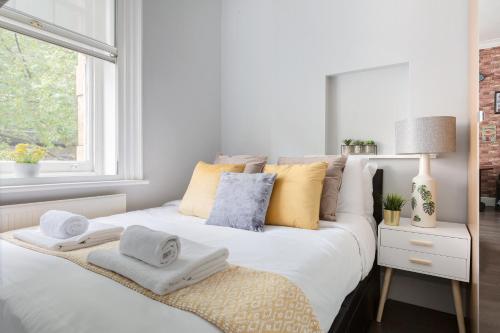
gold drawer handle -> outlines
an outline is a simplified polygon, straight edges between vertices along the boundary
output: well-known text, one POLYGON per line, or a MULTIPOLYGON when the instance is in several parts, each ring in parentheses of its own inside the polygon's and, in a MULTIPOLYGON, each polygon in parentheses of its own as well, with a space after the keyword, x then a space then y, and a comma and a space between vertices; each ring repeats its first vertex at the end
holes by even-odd
POLYGON ((420 240, 410 240, 410 243, 414 245, 421 246, 432 247, 433 245, 434 244, 430 241, 420 240))
POLYGON ((415 258, 409 258, 409 261, 416 264, 430 266, 432 263, 432 261, 430 260, 415 258))

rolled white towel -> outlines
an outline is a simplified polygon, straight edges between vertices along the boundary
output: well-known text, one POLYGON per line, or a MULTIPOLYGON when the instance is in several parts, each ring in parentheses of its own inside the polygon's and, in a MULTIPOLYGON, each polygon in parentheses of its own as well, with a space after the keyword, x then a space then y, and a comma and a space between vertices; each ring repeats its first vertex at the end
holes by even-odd
POLYGON ((60 239, 65 239, 80 235, 87 231, 89 223, 86 217, 65 211, 53 210, 49 210, 40 217, 40 231, 47 236, 60 239))
POLYGON ((153 266, 158 267, 164 267, 174 262, 177 258, 180 252, 180 242, 177 236, 160 231, 156 231, 140 225, 134 225, 127 228, 123 234, 120 241, 119 249, 122 254, 133 257, 153 266))

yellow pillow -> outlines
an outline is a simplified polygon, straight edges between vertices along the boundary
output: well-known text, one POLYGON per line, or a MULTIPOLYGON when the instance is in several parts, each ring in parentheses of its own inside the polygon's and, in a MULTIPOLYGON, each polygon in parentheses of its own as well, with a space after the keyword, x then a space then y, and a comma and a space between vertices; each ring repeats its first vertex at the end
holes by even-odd
POLYGON ((277 175, 270 201, 266 217, 266 224, 285 226, 307 229, 318 229, 320 203, 324 179, 328 165, 325 161, 320 163, 289 165, 266 165, 264 169, 264 173, 276 173, 277 175))
POLYGON ((221 164, 213 165, 202 162, 198 162, 194 170, 188 187, 185 193, 179 208, 180 213, 187 215, 197 216, 203 218, 208 218, 212 208, 215 199, 216 191, 220 178, 221 172, 243 172, 245 165, 227 164, 221 164))

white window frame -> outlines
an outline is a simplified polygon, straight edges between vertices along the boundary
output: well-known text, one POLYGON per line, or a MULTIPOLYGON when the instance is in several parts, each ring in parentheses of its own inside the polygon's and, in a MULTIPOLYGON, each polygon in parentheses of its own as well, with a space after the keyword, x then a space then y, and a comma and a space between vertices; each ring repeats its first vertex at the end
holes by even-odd
MULTIPOLYGON (((0 193, 11 192, 38 190, 44 189, 43 185, 47 183, 47 189, 58 189, 62 186, 52 186, 59 184, 74 184, 76 188, 79 183, 86 188, 90 184, 97 186, 101 182, 109 182, 115 184, 120 181, 136 183, 145 183, 136 181, 143 180, 142 151, 142 0, 116 0, 115 32, 117 57, 112 56, 116 61, 116 117, 117 135, 116 139, 117 171, 115 175, 99 175, 88 171, 88 165, 80 164, 76 161, 41 161, 41 176, 34 178, 0 178, 0 193), (51 174, 42 174, 46 170, 50 170, 51 174)), ((50 34, 43 31, 38 33, 50 36, 50 34)), ((3 167, 0 165, 0 175, 3 167)), ((1 162, 0 164, 9 163, 13 162, 1 162)), ((0 8, 0 13, 5 9, 0 8)))

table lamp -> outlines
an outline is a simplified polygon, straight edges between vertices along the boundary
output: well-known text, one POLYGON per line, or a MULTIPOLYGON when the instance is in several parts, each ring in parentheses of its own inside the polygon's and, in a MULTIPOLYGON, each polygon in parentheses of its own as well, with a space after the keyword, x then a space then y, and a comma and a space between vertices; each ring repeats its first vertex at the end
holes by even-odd
POLYGON ((429 154, 452 152, 456 151, 456 118, 451 116, 434 116, 432 117, 413 118, 396 122, 395 126, 396 142, 396 154, 420 154, 419 169, 418 175, 413 178, 410 203, 412 208, 411 221, 412 225, 420 227, 435 227, 437 223, 436 220, 436 182, 431 176, 430 171, 430 158, 429 154))

